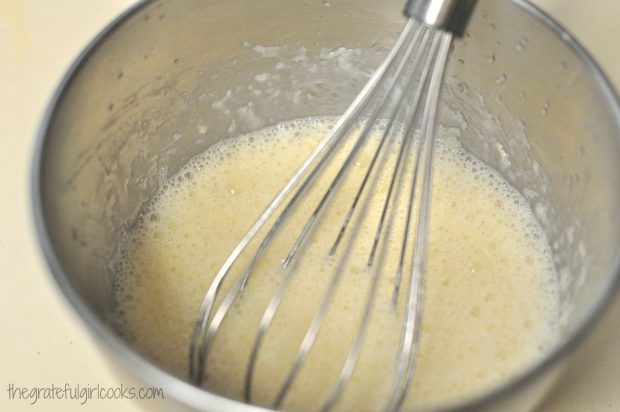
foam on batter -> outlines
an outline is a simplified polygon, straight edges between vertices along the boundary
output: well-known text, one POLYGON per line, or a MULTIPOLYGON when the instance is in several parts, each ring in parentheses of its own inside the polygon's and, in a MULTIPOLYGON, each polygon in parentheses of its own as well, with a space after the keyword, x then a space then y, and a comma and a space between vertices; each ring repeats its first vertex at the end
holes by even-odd
MULTIPOLYGON (((553 344, 557 333, 558 306, 557 286, 549 246, 526 201, 497 172, 464 150, 455 140, 438 139, 435 156, 428 271, 420 357, 406 405, 423 407, 459 401, 479 394, 500 384, 532 363, 553 344)), ((118 321, 126 338, 150 359, 183 379, 188 375, 189 341, 201 301, 219 267, 255 219, 330 128, 335 119, 315 118, 285 123, 244 136, 223 141, 193 160, 161 189, 128 241, 117 278, 118 321)), ((349 207, 381 133, 378 128, 347 176, 296 264, 296 272, 258 358, 253 398, 256 403, 269 406, 289 369, 300 342, 334 273, 342 274, 333 302, 315 345, 283 405, 286 410, 316 410, 335 383, 358 326, 372 277, 380 270, 379 290, 357 368, 339 404, 337 410, 377 410, 385 403, 391 387, 408 285, 404 279, 396 309, 391 304, 409 187, 408 179, 397 182, 398 210, 386 220, 392 231, 384 240, 373 269, 365 267, 398 149, 394 141, 381 161, 381 173, 371 180, 372 197, 363 197, 359 208, 367 208, 363 218, 356 214, 351 223, 359 229, 355 243, 351 238, 356 232, 350 229, 335 257, 326 257, 349 207)), ((260 318, 284 271, 279 264, 290 249, 292 233, 312 210, 336 170, 332 168, 317 182, 319 187, 293 215, 251 277, 246 288, 222 326, 208 358, 206 388, 233 398, 242 398, 245 369, 260 318)), ((226 291, 232 283, 226 281, 221 290, 226 291)), ((405 166, 411 169, 411 155, 405 166)))

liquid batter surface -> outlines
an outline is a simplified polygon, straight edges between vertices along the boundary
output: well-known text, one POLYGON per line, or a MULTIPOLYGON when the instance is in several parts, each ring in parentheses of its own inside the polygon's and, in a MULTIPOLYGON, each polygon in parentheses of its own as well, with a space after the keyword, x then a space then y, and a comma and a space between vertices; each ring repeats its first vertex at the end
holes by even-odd
MULTIPOLYGON (((421 347, 416 373, 405 404, 417 409, 460 401, 487 391, 525 368, 553 344, 557 331, 557 288, 548 244, 526 201, 498 173, 465 151, 455 141, 438 139, 435 153, 428 265, 421 347)), ((119 327, 131 343, 160 366, 183 378, 187 378, 190 338, 201 301, 219 267, 255 219, 333 124, 333 119, 307 119, 288 123, 220 143, 189 163, 175 178, 166 183, 128 239, 116 281, 119 327)), ((336 409, 341 410, 378 410, 384 405, 391 388, 402 325, 408 280, 404 277, 396 308, 392 301, 410 183, 405 178, 396 185, 398 209, 387 218, 388 228, 372 268, 365 266, 389 183, 388 172, 376 175, 369 185, 371 196, 361 198, 364 215, 354 214, 351 227, 333 259, 327 257, 371 156, 370 146, 378 144, 380 133, 376 132, 341 186, 295 264, 295 274, 258 357, 252 394, 255 404, 270 405, 292 363, 300 343, 333 274, 340 273, 338 288, 317 340, 282 406, 289 410, 317 410, 336 381, 358 327, 373 276, 381 276, 370 323, 355 372, 336 409)), ((205 387, 233 398, 242 399, 246 365, 262 313, 286 271, 280 266, 307 214, 311 213, 335 170, 329 168, 315 190, 287 223, 251 276, 246 288, 229 313, 208 355, 205 387)), ((392 171, 398 146, 393 143, 382 158, 381 170, 392 171)), ((244 255, 231 276, 236 277, 250 258, 244 255)), ((225 292, 233 283, 227 280, 221 288, 225 292)), ((410 155, 405 167, 411 167, 410 155)))

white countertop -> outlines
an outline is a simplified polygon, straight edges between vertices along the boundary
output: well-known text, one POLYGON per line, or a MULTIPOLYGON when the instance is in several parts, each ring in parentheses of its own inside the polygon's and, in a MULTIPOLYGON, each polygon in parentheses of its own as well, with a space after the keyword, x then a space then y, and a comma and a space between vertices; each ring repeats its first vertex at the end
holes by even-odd
MULTIPOLYGON (((65 301, 49 276, 36 244, 30 209, 29 187, 31 152, 34 138, 46 105, 61 76, 78 53, 107 23, 131 4, 131 0, 0 0, 0 142, 0 177, 0 275, 0 334, 3 343, 0 349, 0 411, 97 411, 134 412, 141 409, 131 400, 90 400, 83 405, 73 400, 40 400, 34 404, 9 398, 8 388, 70 385, 117 387, 121 384, 111 373, 84 326, 65 301)), ((620 299, 616 299, 611 309, 577 354, 575 361, 541 408, 540 412, 585 412, 620 411, 620 327, 620 299)), ((536 0, 535 2, 566 26, 595 57, 616 85, 620 85, 620 0, 536 0)))

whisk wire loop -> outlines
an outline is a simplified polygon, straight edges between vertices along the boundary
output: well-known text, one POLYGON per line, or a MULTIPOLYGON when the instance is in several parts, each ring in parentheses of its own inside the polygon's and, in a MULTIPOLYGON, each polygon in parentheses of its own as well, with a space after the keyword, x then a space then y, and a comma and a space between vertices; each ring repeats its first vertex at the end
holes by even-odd
MULTIPOLYGON (((216 332, 207 334, 212 309, 221 286, 233 266, 251 241, 297 186, 305 176, 306 179, 290 202, 275 222, 260 246, 266 246, 278 228, 292 210, 293 206, 297 203, 304 188, 310 185, 320 169, 321 161, 311 172, 307 172, 321 155, 333 149, 353 123, 362 110, 366 107, 372 95, 371 91, 376 89, 378 84, 384 80, 384 75, 387 70, 394 62, 403 44, 409 39, 414 28, 413 20, 408 20, 402 32, 387 57, 373 74, 362 90, 328 133, 319 143, 312 153, 302 164, 256 220, 227 258, 212 281, 202 301, 195 324, 190 344, 189 369, 189 380, 196 385, 202 384, 204 377, 204 371, 209 349, 216 332)), ((252 266, 251 264, 244 277, 249 277, 252 266)), ((237 289, 231 296, 236 296, 241 290, 237 289)), ((222 319, 227 311, 223 310, 222 319)), ((244 285, 245 279, 240 285, 244 285)))
MULTIPOLYGON (((276 409, 280 408, 282 403, 315 341, 321 326, 329 309, 331 302, 343 273, 341 270, 335 270, 329 285, 314 317, 303 339, 291 368, 279 392, 273 405, 276 409)), ((365 122, 364 129, 353 148, 344 162, 313 215, 313 219, 306 226, 312 225, 316 222, 315 218, 324 206, 326 201, 334 191, 334 189, 348 169, 379 115, 386 106, 387 102, 392 99, 397 80, 403 72, 404 67, 414 48, 420 35, 425 29, 420 27, 408 45, 402 57, 401 63, 392 77, 385 93, 370 118, 365 122)), ((353 351, 349 362, 345 361, 345 369, 339 380, 342 386, 348 378, 349 370, 353 370, 359 349, 354 343, 353 351)), ((392 121, 402 105, 397 104, 389 116, 392 121)), ((400 93, 404 97, 407 89, 403 89, 400 93)), ((389 134, 391 127, 384 134, 384 139, 389 134)), ((409 77, 413 79, 415 72, 412 71, 409 77)), ((362 182, 362 186, 365 185, 366 177, 362 182)), ((307 234, 306 228, 304 228, 303 235, 307 234)), ((375 152, 376 156, 380 148, 375 152)), ((334 395, 338 396, 337 391, 334 395)))
MULTIPOLYGON (((422 140, 418 152, 424 150, 423 167, 424 165, 420 203, 413 247, 412 264, 409 281, 408 301, 406 307, 406 314, 403 325, 403 331, 397 363, 397 371, 391 396, 385 411, 398 411, 405 399, 415 371, 420 347, 420 334, 423 311, 424 289, 427 261, 428 235, 430 212, 432 169, 432 160, 434 145, 434 129, 439 100, 439 96, 452 36, 450 32, 437 32, 433 40, 436 50, 433 54, 434 61, 432 74, 428 88, 428 100, 424 107, 420 136, 422 140)), ((417 162, 416 169, 422 164, 417 162)))
MULTIPOLYGON (((294 266, 320 219, 325 208, 351 168, 371 132, 380 120, 387 119, 383 132, 326 258, 338 255, 343 263, 350 252, 350 245, 339 251, 343 239, 354 236, 349 229, 354 215, 360 215, 360 202, 367 193, 371 176, 377 176, 380 157, 387 152, 387 142, 399 141, 398 153, 389 178, 366 266, 371 277, 361 316, 336 382, 324 399, 320 410, 326 412, 332 409, 341 398, 355 371, 370 322, 382 273, 380 266, 375 264, 380 248, 393 233, 387 218, 396 214, 398 208, 397 195, 400 185, 408 181, 408 199, 391 302, 395 313, 402 282, 408 285, 399 345, 395 359, 394 377, 384 411, 389 412, 400 410, 406 397, 416 369, 419 350, 427 258, 434 135, 442 81, 452 37, 450 32, 432 29, 409 18, 393 48, 354 101, 256 220, 222 265, 204 296, 191 338, 189 364, 189 379, 196 385, 201 385, 205 379, 209 351, 228 313, 246 286, 259 262, 284 224, 324 170, 344 140, 357 124, 361 124, 361 131, 283 260, 281 277, 262 314, 245 369, 243 393, 245 402, 252 403, 252 391, 259 355, 266 336, 296 272, 294 266), (234 280, 216 308, 215 303, 223 283, 228 278, 232 268, 254 238, 269 221, 273 221, 239 277, 234 280), (414 166, 411 174, 405 164, 409 162, 414 166), (367 109, 371 113, 359 120, 367 109), (396 137, 404 129, 401 140, 396 137)), ((280 409, 290 392, 318 336, 344 272, 339 265, 332 275, 290 366, 273 400, 272 408, 280 409)))
MULTIPOLYGON (((404 118, 408 120, 407 127, 402 140, 390 185, 385 198, 370 256, 367 265, 368 269, 372 266, 379 243, 381 230, 384 225, 396 180, 402 168, 402 159, 410 146, 413 135, 413 130, 419 107, 420 98, 424 84, 421 80, 415 90, 415 95, 408 111, 405 105, 409 91, 413 89, 413 84, 417 74, 417 70, 411 70, 404 84, 403 90, 398 97, 398 102, 389 118, 389 122, 379 144, 360 187, 339 234, 340 238, 352 214, 359 199, 385 140, 396 123, 397 114, 402 110, 406 111, 404 118)), ((381 270, 374 270, 362 317, 352 345, 348 353, 337 382, 330 392, 321 409, 323 411, 328 411, 333 407, 342 394, 343 390, 353 374, 362 346, 363 339, 369 323, 381 274, 381 270)), ((415 69, 424 58, 424 54, 428 52, 428 39, 430 35, 430 29, 420 26, 421 41, 415 44, 417 51, 410 65, 415 69)), ((429 71, 426 63, 420 79, 426 78, 425 71, 429 71)))

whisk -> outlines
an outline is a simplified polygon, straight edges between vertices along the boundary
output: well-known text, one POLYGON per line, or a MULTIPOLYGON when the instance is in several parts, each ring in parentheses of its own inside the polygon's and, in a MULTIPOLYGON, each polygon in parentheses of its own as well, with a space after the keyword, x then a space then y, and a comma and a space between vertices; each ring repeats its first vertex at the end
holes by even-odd
MULTIPOLYGON (((408 153, 413 153, 413 174, 407 176, 410 189, 391 305, 396 306, 402 284, 408 285, 401 337, 397 354, 396 369, 385 411, 400 410, 414 375, 420 344, 428 239, 434 133, 443 76, 452 39, 462 35, 476 0, 410 0, 405 7, 407 22, 391 51, 350 106, 261 214, 225 261, 209 287, 202 303, 191 339, 189 367, 191 381, 199 386, 204 379, 209 349, 227 314, 244 289, 254 270, 274 238, 296 207, 306 200, 307 195, 341 143, 350 133, 354 126, 361 123, 361 130, 346 157, 310 216, 294 239, 289 253, 281 262, 285 269, 305 250, 305 243, 320 219, 323 210, 355 163, 361 148, 376 124, 385 118, 385 127, 329 253, 333 257, 346 235, 355 213, 361 213, 360 201, 376 168, 380 167, 379 157, 391 136, 401 133, 400 145, 376 228, 367 266, 373 267, 378 246, 385 234, 387 217, 395 202, 396 181, 405 173, 404 160, 408 153), (266 232, 249 262, 216 307, 215 303, 223 283, 240 257, 257 234, 266 232)), ((310 351, 324 320, 341 274, 335 273, 307 330, 290 369, 272 404, 273 409, 280 409, 310 351)), ((321 406, 322 411, 330 410, 340 398, 354 371, 372 310, 379 277, 373 276, 360 323, 337 380, 321 406)), ((264 337, 272 322, 295 271, 285 271, 280 282, 263 313, 245 373, 244 399, 251 403, 256 362, 264 337)))

